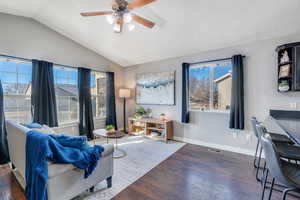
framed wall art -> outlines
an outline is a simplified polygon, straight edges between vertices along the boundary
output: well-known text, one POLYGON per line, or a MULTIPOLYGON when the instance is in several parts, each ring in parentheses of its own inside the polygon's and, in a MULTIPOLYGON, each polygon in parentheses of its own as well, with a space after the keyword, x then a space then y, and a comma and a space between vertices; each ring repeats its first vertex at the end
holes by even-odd
POLYGON ((145 73, 137 74, 136 77, 136 103, 140 105, 175 105, 175 71, 171 71, 173 72, 163 72, 149 73, 145 73))

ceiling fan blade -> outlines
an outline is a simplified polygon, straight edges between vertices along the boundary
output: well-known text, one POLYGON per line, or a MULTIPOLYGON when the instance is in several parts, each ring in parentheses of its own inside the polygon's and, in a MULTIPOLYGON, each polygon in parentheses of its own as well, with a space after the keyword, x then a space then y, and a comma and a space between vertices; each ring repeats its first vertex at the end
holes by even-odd
POLYGON ((157 0, 136 0, 130 3, 128 3, 128 9, 132 9, 131 10, 135 8, 141 7, 145 5, 149 4, 157 0))
POLYGON ((135 14, 132 14, 132 16, 133 20, 149 28, 153 28, 155 24, 155 23, 151 21, 141 17, 135 14))
POLYGON ((80 13, 82 17, 83 16, 85 17, 90 16, 95 16, 104 15, 108 15, 114 13, 111 11, 100 11, 96 12, 90 12, 80 13))

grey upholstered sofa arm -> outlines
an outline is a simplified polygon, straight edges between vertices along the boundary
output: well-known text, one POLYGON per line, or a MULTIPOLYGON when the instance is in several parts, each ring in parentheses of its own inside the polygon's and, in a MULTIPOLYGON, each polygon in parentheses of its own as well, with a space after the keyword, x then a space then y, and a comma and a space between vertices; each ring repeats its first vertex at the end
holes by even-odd
POLYGON ((106 144, 101 146, 105 147, 104 148, 104 152, 102 153, 102 157, 104 157, 110 155, 114 152, 114 146, 111 144, 106 144))
MULTIPOLYGON (((78 169, 74 166, 71 164, 57 164, 52 162, 48 162, 48 172, 49 178, 51 178, 59 175, 67 171, 71 170, 75 170, 80 171, 80 169, 78 169)), ((102 152, 102 157, 105 157, 113 154, 114 148, 112 144, 106 144, 101 146, 105 147, 103 148, 105 149, 103 153, 102 152)), ((101 162, 101 157, 100 159, 100 164, 101 162)))

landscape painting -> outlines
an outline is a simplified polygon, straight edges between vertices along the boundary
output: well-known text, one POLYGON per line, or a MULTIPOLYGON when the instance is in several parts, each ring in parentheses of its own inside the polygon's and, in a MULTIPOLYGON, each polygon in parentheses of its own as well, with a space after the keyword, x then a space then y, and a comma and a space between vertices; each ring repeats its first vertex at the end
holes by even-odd
POLYGON ((137 74, 136 81, 136 102, 137 104, 152 105, 175 105, 175 71, 171 71, 173 72, 167 72, 147 73, 137 74))

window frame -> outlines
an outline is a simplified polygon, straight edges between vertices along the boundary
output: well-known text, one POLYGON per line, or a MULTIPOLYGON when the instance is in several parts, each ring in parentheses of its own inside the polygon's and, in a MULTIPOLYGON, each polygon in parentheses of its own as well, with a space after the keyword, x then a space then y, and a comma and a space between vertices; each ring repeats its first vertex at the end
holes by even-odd
MULTIPOLYGON (((18 82, 20 75, 23 75, 30 76, 29 87, 27 87, 31 89, 31 87, 32 79, 31 81, 32 73, 32 64, 31 60, 16 57, 12 57, 3 55, 0 55, 0 60, 9 62, 10 61, 16 63, 23 63, 30 64, 31 66, 30 73, 25 73, 20 70, 21 71, 19 73, 18 71, 14 72, 9 71, 5 71, 5 69, 1 70, 0 68, 0 73, 4 74, 16 74, 16 81, 14 82, 6 82, 2 80, 1 79, 3 87, 7 84, 16 84, 20 83, 18 82)), ((78 102, 77 105, 78 112, 77 115, 77 119, 74 121, 59 122, 59 125, 67 125, 77 123, 79 122, 79 95, 77 95, 78 102)), ((78 76, 78 67, 69 66, 57 64, 53 64, 53 68, 58 67, 56 68, 68 69, 72 69, 76 70, 77 74, 77 78, 78 76)), ((29 99, 30 101, 30 107, 31 105, 31 90, 30 91, 30 95, 22 94, 16 93, 8 94, 11 96, 15 96, 17 95, 24 96, 24 99, 29 99)), ((94 120, 106 120, 106 115, 98 117, 93 117, 94 120)), ((103 74, 107 78, 105 72, 91 69, 91 73, 95 72, 103 74)), ((106 103, 106 97, 107 93, 106 89, 106 85, 103 87, 105 88, 104 95, 104 106, 106 103)), ((28 119, 31 123, 33 116, 30 108, 29 113, 30 119, 28 119)), ((59 116, 58 103, 57 96, 55 90, 55 94, 57 103, 57 112, 59 116)), ((91 93, 91 98, 95 97, 97 98, 102 96, 101 94, 97 95, 92 95, 91 93)), ((12 120, 18 121, 23 118, 18 115, 19 116, 12 120)), ((5 96, 9 96, 4 91, 3 95, 5 100, 5 96)), ((55 72, 54 74, 53 72, 54 78, 54 83, 56 86, 55 76, 55 72)), ((17 108, 17 113, 19 113, 21 109, 17 108)), ((76 80, 76 85, 78 89, 78 86, 77 82, 76 80)), ((18 65, 16 70, 19 70, 19 69, 18 65)), ((6 112, 8 111, 3 110, 6 112)), ((104 108, 106 107, 105 105, 104 108)), ((54 68, 53 71, 54 72, 54 68)))
MULTIPOLYGON (((210 70, 215 68, 218 66, 223 65, 224 67, 229 65, 231 66, 231 70, 230 70, 232 73, 232 62, 231 58, 227 58, 225 59, 215 60, 202 62, 191 64, 189 68, 189 75, 191 69, 194 68, 209 67, 209 85, 210 91, 209 89, 210 95, 210 97, 213 96, 214 98, 214 93, 213 95, 214 89, 214 81, 217 80, 217 79, 214 80, 214 70, 210 70), (229 63, 226 65, 224 65, 224 63, 229 63)), ((210 102, 215 100, 210 98, 209 98, 209 106, 210 108, 206 110, 202 110, 199 108, 200 109, 191 108, 190 104, 191 102, 190 98, 189 96, 188 106, 188 110, 191 112, 211 113, 228 114, 230 113, 230 108, 224 110, 212 109, 212 102, 210 102)), ((189 85, 191 85, 190 83, 191 79, 191 75, 190 74, 188 78, 189 80, 189 85)), ((190 88, 189 86, 189 94, 191 93, 190 88)), ((230 97, 231 99, 231 95, 230 93, 230 97)), ((225 75, 224 73, 223 77, 225 75)))
MULTIPOLYGON (((64 125, 62 126, 66 125, 79 123, 79 97, 78 92, 76 97, 78 101, 77 106, 76 120, 72 121, 60 121, 59 117, 59 113, 63 111, 59 110, 59 102, 57 93, 56 88, 57 82, 56 82, 57 80, 55 72, 55 68, 61 69, 64 70, 72 70, 78 73, 78 70, 74 67, 75 68, 71 67, 63 66, 54 64, 53 67, 54 85, 55 89, 55 93, 57 109, 57 114, 58 122, 59 126, 64 125)), ((72 96, 60 96, 58 97, 68 98, 72 98, 72 96)), ((75 85, 78 91, 78 83, 77 78, 76 81, 75 85)), ((64 80, 72 80, 71 77, 68 77, 68 78, 64 80)), ((68 102, 68 108, 70 108, 70 102, 68 102)), ((57 76, 60 78, 63 76, 57 76)), ((79 76, 77 74, 76 78, 79 76)), ((66 83, 62 83, 65 84, 66 86, 66 83)))
MULTIPOLYGON (((11 111, 17 113, 16 116, 18 116, 12 120, 14 120, 21 123, 31 122, 33 117, 32 115, 31 108, 31 89, 30 91, 30 95, 26 95, 26 91, 30 89, 32 80, 31 80, 27 83, 22 83, 24 84, 28 84, 27 89, 24 90, 24 94, 19 91, 18 89, 16 93, 6 93, 3 86, 7 84, 14 84, 17 86, 23 82, 20 82, 20 76, 27 76, 32 77, 32 67, 31 62, 24 59, 13 58, 5 57, 0 55, 0 60, 5 62, 13 62, 16 66, 16 70, 15 72, 9 71, 5 71, 0 69, 0 73, 6 75, 11 74, 9 75, 14 75, 15 73, 16 78, 16 82, 8 82, 1 80, 2 86, 3 87, 4 111, 7 120, 11 118, 8 118, 10 111, 6 111, 6 106, 5 99, 9 97, 18 97, 16 96, 24 97, 24 102, 25 104, 29 98, 29 110, 27 110, 21 111, 19 102, 16 99, 16 106, 14 107, 10 107, 10 109, 12 108, 16 108, 16 111, 11 111), (31 66, 30 73, 25 73, 20 70, 21 65, 20 67, 18 64, 30 64, 31 66), (23 121, 19 119, 23 119, 20 114, 22 112, 28 112, 25 116, 29 115, 29 119, 24 121, 23 121)), ((23 108, 27 108, 26 106, 23 108)))
MULTIPOLYGON (((107 88, 105 84, 104 99, 105 115, 105 116, 96 117, 96 116, 94 117, 93 115, 93 119, 96 120, 105 120, 106 118, 106 97, 107 93, 106 88, 107 88)), ((106 80, 107 80, 107 76, 105 72, 95 71, 97 70, 91 70, 91 73, 99 73, 104 75, 106 80)), ((92 94, 92 90, 91 93, 91 98, 95 97, 98 98, 96 97, 101 97, 101 95, 100 94, 94 95, 92 94)), ((99 79, 95 79, 95 84, 97 84, 97 80, 99 79)), ((104 83, 107 84, 107 83, 108 82, 104 83)))
MULTIPOLYGON (((77 116, 77 120, 73 121, 70 121, 62 122, 58 119, 59 126, 60 125, 66 125, 79 123, 79 95, 76 97, 78 98, 78 102, 77 106, 78 110, 77 116)), ((56 68, 66 69, 75 70, 77 73, 77 78, 78 76, 78 69, 77 67, 65 66, 55 64, 54 63, 53 68, 58 67, 56 68)), ((106 76, 106 73, 101 71, 93 70, 91 68, 91 74, 94 73, 100 73, 106 76)), ((100 117, 93 117, 94 121, 98 120, 102 120, 102 121, 106 119, 106 117, 104 116, 100 117)), ((101 97, 101 95, 92 95, 92 91, 91 94, 91 101, 93 97, 101 97)), ((57 107, 57 113, 59 116, 58 104, 57 95, 55 94, 56 95, 57 107)), ((107 96, 106 90, 105 89, 104 95, 106 100, 106 94, 107 96)), ((77 88, 78 90, 78 80, 76 83, 77 88)), ((55 73, 54 75, 54 81, 55 79, 55 73)), ((54 84, 56 84, 55 82, 54 84)), ((104 87, 106 88, 106 86, 104 87)), ((106 102, 105 103, 106 105, 106 102)))

